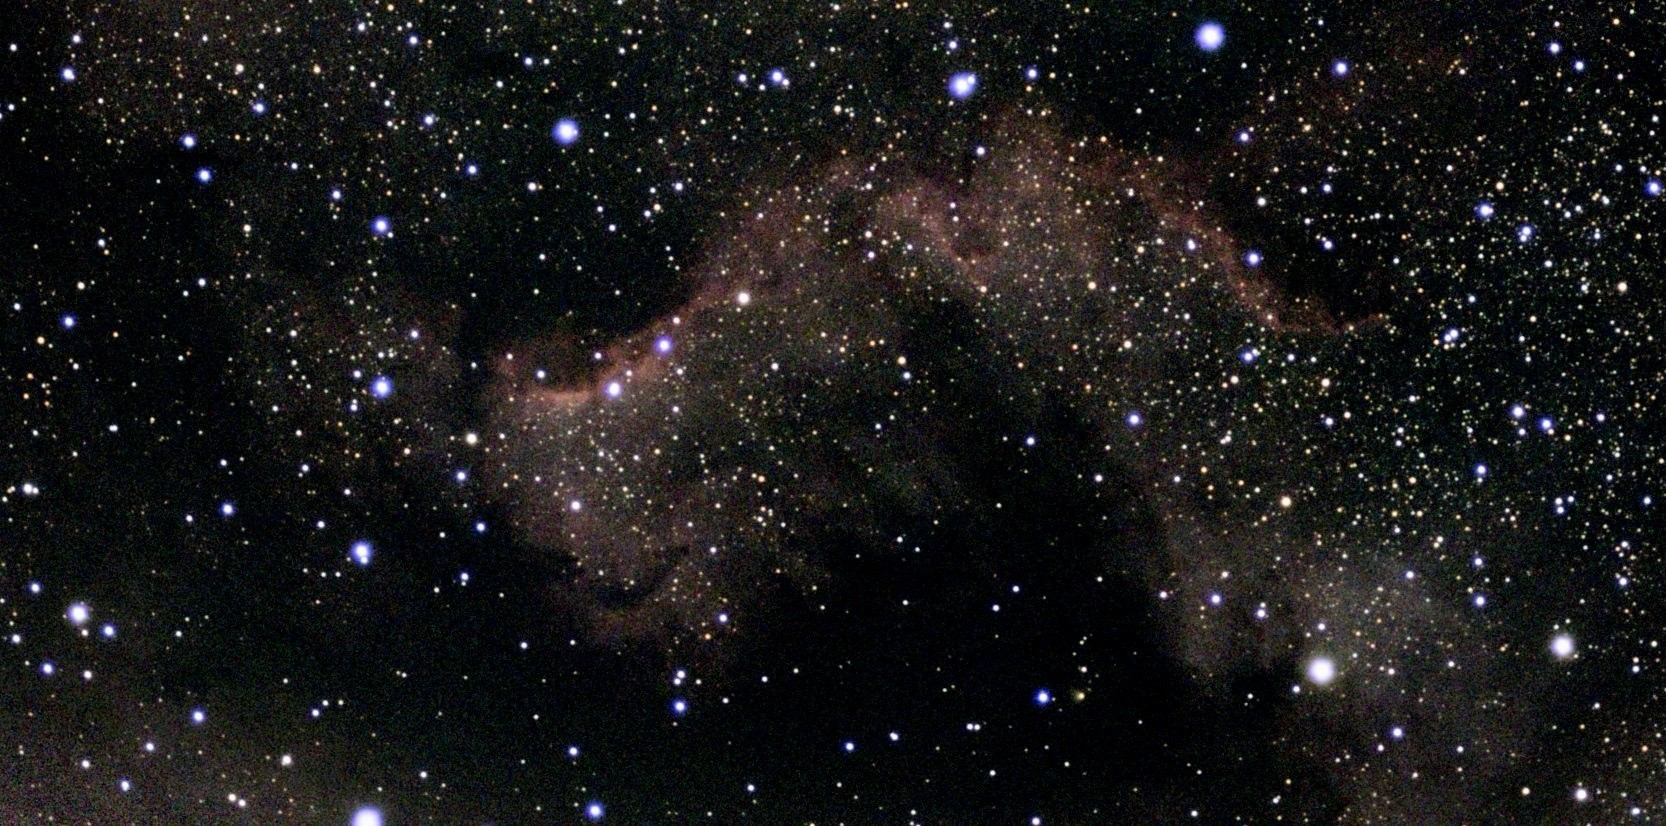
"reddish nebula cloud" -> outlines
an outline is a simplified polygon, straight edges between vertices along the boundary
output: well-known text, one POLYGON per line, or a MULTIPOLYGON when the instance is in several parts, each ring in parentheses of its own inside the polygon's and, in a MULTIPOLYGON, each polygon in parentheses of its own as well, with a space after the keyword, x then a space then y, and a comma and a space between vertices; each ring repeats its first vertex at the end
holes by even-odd
POLYGON ((968 420, 1027 421, 1044 414, 1071 418, 1105 444, 1117 476, 1138 479, 1158 472, 1126 438, 1130 409, 1161 416, 1161 387, 1180 379, 1170 351, 1187 346, 1169 331, 1193 327, 1198 339, 1262 325, 1281 331, 1335 331, 1345 326, 1323 310, 1294 299, 1243 260, 1244 250, 1189 189, 1175 161, 1129 153, 1106 139, 1068 139, 1041 119, 1005 114, 959 175, 929 174, 902 152, 868 160, 841 158, 797 179, 762 179, 708 243, 688 302, 624 339, 588 344, 563 334, 504 345, 490 390, 495 478, 524 545, 572 566, 552 587, 552 599, 607 639, 648 636, 703 641, 741 633, 767 593, 813 590, 829 573, 814 551, 830 531, 862 536, 889 518, 961 514, 986 506, 969 489, 968 420))

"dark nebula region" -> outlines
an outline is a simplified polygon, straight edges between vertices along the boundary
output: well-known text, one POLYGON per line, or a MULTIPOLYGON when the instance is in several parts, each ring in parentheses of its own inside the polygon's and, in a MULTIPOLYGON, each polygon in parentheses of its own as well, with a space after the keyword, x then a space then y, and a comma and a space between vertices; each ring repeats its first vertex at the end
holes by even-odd
POLYGON ((1657 632, 1663 302, 1660 10, 1640 6, 1391 8, 898 4, 291 4, 25 3, 0 42, 0 261, 5 261, 0 549, 0 820, 10 823, 1335 823, 1651 823, 1666 817, 1666 730, 1657 632))

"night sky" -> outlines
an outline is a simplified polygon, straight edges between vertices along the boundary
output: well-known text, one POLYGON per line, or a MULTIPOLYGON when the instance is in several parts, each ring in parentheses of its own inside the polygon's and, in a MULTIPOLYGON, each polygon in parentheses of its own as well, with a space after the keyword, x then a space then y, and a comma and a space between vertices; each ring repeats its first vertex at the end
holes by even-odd
POLYGON ((202 0, 25 0, 0 14, 0 815, 5 823, 632 824, 1599 823, 1666 822, 1666 575, 1658 497, 1666 496, 1665 9, 1645 3, 1064 3, 202 0))

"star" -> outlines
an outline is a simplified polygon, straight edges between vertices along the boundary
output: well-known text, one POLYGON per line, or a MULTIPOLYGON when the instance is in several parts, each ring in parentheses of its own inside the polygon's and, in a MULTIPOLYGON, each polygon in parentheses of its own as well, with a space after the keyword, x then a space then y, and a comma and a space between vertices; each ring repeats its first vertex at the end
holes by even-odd
POLYGON ((1197 27, 1194 33, 1194 40, 1199 49, 1205 52, 1214 52, 1221 48, 1225 40, 1225 29, 1220 23, 1212 21, 1205 21, 1197 27))
POLYGON ((1572 636, 1566 633, 1558 633, 1551 639, 1549 647, 1551 653, 1556 659, 1563 660, 1572 658, 1576 652, 1576 645, 1572 636))
POLYGON ((556 121, 551 133, 554 140, 559 144, 565 146, 571 145, 577 142, 580 136, 580 130, 577 121, 571 118, 562 118, 556 121))
POLYGON ((1334 661, 1326 656, 1317 656, 1309 660, 1306 670, 1306 675, 1309 681, 1318 686, 1326 686, 1333 682, 1337 675, 1337 671, 1334 661))

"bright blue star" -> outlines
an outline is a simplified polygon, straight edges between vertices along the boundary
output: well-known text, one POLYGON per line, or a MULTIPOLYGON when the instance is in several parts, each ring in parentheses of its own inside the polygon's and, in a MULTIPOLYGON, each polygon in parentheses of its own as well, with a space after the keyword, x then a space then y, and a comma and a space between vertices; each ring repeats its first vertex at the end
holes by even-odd
POLYGON ((391 235, 392 226, 391 219, 385 216, 376 216, 370 223, 370 227, 373 234, 379 237, 387 237, 391 235))
POLYGON ((1224 28, 1220 23, 1212 21, 1206 21, 1197 28, 1194 34, 1194 40, 1198 48, 1206 52, 1213 52, 1219 49, 1224 44, 1225 34, 1224 28))
POLYGON ((1260 266, 1263 261, 1263 256, 1261 252, 1257 250, 1250 250, 1242 257, 1246 266, 1253 268, 1260 266))
POLYGON ((573 144, 579 139, 580 131, 578 123, 573 118, 562 118, 557 121, 552 129, 552 137, 559 144, 564 146, 573 144))
POLYGON ((971 72, 960 72, 951 76, 948 82, 948 89, 951 96, 958 100, 966 100, 976 91, 979 82, 976 74, 971 72))
POLYGON ((592 801, 585 806, 585 816, 588 820, 595 821, 599 821, 604 817, 605 813, 604 807, 600 802, 592 801))
POLYGON ((373 380, 370 386, 370 391, 373 397, 380 399, 388 398, 393 393, 393 383, 391 379, 385 376, 379 376, 373 380))
POLYGON ((371 561, 373 553, 373 548, 370 542, 363 540, 355 542, 351 547, 350 555, 354 562, 361 566, 368 566, 371 561))
POLYGON ((180 137, 180 144, 184 149, 189 150, 194 149, 197 145, 197 137, 192 133, 186 133, 180 137))
POLYGON ((196 180, 201 184, 209 184, 213 179, 213 170, 207 166, 198 168, 195 174, 196 180))

